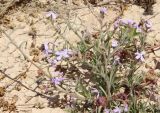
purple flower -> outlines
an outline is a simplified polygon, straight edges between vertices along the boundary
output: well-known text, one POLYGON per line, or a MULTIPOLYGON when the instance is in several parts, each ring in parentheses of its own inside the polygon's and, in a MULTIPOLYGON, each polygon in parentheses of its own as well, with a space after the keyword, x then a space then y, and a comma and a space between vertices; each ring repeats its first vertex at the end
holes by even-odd
POLYGON ((72 54, 71 50, 67 49, 65 49, 61 51, 58 51, 55 53, 57 57, 56 58, 57 61, 59 61, 63 58, 67 58, 70 57, 71 53, 72 54))
POLYGON ((51 79, 52 83, 56 84, 54 85, 59 85, 64 79, 65 78, 59 77, 60 78, 56 77, 51 79))
POLYGON ((104 14, 108 11, 107 10, 105 7, 101 7, 100 9, 100 13, 103 14, 104 14))
POLYGON ((121 19, 120 22, 122 25, 127 25, 128 23, 128 21, 123 19, 121 19))
POLYGON ((125 20, 127 19, 121 19, 120 21, 122 25, 129 25, 130 27, 134 27, 133 26, 135 23, 136 22, 130 19, 125 20))
POLYGON ((112 41, 112 47, 117 47, 118 45, 118 41, 114 39, 112 41))
POLYGON ((135 28, 139 27, 137 23, 133 23, 132 27, 133 25, 133 28, 135 28))
POLYGON ((141 60, 143 63, 144 59, 144 56, 145 52, 143 51, 141 52, 137 52, 135 53, 136 57, 135 57, 137 60, 141 60))
POLYGON ((47 11, 46 17, 51 17, 52 20, 55 20, 56 19, 58 15, 54 12, 53 11, 49 11, 48 13, 47 11))
POLYGON ((141 33, 142 31, 142 29, 141 28, 137 26, 136 29, 136 33, 141 33))
POLYGON ((52 75, 56 76, 61 75, 59 76, 63 75, 63 72, 55 71, 51 73, 53 74, 52 75))
POLYGON ((128 19, 128 21, 127 19, 128 25, 133 26, 134 23, 136 23, 132 20, 128 19))
POLYGON ((55 65, 58 61, 55 59, 53 60, 48 60, 48 61, 51 65, 55 65))
POLYGON ((124 108, 124 112, 128 112, 128 104, 125 104, 124 108))
POLYGON ((48 43, 46 41, 44 44, 44 52, 47 57, 50 53, 52 53, 52 50, 49 50, 48 43))
POLYGON ((121 109, 119 107, 115 107, 117 108, 113 109, 113 113, 121 113, 121 109))
POLYGON ((110 109, 104 109, 104 113, 110 113, 110 109))
POLYGON ((147 32, 151 31, 152 25, 152 23, 151 22, 147 20, 146 22, 145 20, 145 25, 147 32))
POLYGON ((114 29, 117 29, 119 27, 119 23, 116 21, 114 24, 114 29))
POLYGON ((118 28, 120 23, 120 20, 119 19, 115 21, 114 24, 114 29, 118 28))
POLYGON ((96 94, 98 99, 99 95, 99 92, 96 88, 92 88, 91 91, 91 92, 96 94))
POLYGON ((152 27, 152 23, 150 21, 146 21, 145 24, 146 28, 150 29, 152 27))
POLYGON ((114 55, 114 59, 113 64, 120 64, 120 57, 116 55, 115 57, 114 55))
POLYGON ((134 27, 136 29, 136 33, 141 33, 142 31, 142 29, 137 25, 139 24, 134 23, 133 25, 133 29, 134 27))
POLYGON ((114 29, 118 28, 120 24, 122 19, 121 18, 120 16, 114 23, 114 29))

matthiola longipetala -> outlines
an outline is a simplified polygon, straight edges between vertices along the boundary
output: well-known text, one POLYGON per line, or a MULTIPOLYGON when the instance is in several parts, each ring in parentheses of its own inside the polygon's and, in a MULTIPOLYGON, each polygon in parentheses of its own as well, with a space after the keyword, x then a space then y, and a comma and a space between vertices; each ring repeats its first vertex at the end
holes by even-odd
POLYGON ((144 22, 146 29, 147 33, 148 32, 152 31, 152 25, 151 21, 147 20, 144 22))
POLYGON ((128 105, 126 103, 125 106, 121 106, 119 107, 117 106, 113 109, 106 109, 108 108, 104 109, 104 113, 127 113, 128 111, 128 105))
MULTIPOLYGON (((0 43, 1 41, 0 50, 0 77, 0 109, 1 113, 8 112, 7 110, 15 109, 15 113, 21 110, 21 107, 15 101, 12 90, 17 90, 16 93, 21 92, 19 90, 33 92, 31 98, 26 98, 26 103, 31 103, 30 100, 41 97, 44 103, 38 101, 33 103, 32 107, 40 108, 45 107, 53 109, 57 107, 63 109, 69 113, 160 113, 159 104, 160 106, 159 97, 159 77, 160 63, 158 54, 160 46, 157 40, 160 37, 151 37, 155 34, 150 32, 154 29, 152 22, 157 23, 156 29, 159 23, 154 21, 155 16, 160 16, 158 15, 148 16, 140 19, 134 12, 130 18, 126 14, 131 11, 127 11, 126 12, 128 5, 130 10, 132 2, 147 1, 146 8, 146 10, 152 9, 149 4, 149 1, 156 1, 154 0, 28 0, 30 2, 20 2, 25 0, 0 0, 0 9, 5 6, 4 10, 0 11, 0 43), (30 31, 25 36, 29 36, 30 39, 25 41, 19 40, 18 45, 12 34, 19 26, 10 24, 10 20, 19 21, 18 24, 24 23, 28 22, 27 28, 30 27, 30 31), (13 18, 7 15, 12 13, 14 9, 18 10, 27 6, 30 10, 28 13, 26 9, 22 11, 26 19, 22 18, 19 14, 20 18, 13 18), (15 1, 9 12, 7 6, 4 1, 15 1), (10 66, 13 67, 15 63, 15 70, 21 73, 10 73, 10 66), (13 48, 7 44, 13 44, 19 52, 15 51, 11 52, 13 48), (3 42, 7 38, 6 44, 8 48, 5 49, 3 42), (4 56, 7 56, 4 65, 2 61, 4 56), (42 16, 39 14, 34 14, 40 12, 45 10, 42 16), (18 105, 17 108, 11 105, 18 105), (76 1, 84 1, 80 3, 76 1), (31 12, 33 8, 35 12, 31 12), (22 66, 22 68, 16 67, 18 66, 22 66), (8 97, 8 92, 11 94, 8 97), (19 8, 15 7, 17 4, 19 8), (20 57, 19 51, 22 55, 20 57), (16 62, 13 61, 15 58, 16 62), (27 82, 21 81, 26 80, 27 82)), ((19 31, 14 34, 21 34, 19 31)), ((24 33, 27 29, 23 29, 24 33)), ((16 99, 19 95, 15 95, 16 99)))
POLYGON ((144 56, 145 52, 144 51, 140 52, 137 51, 135 54, 137 56, 135 57, 137 60, 141 60, 142 62, 145 61, 144 56))
POLYGON ((63 59, 64 58, 68 58, 72 55, 72 51, 69 49, 65 49, 60 51, 55 52, 57 62, 58 61, 59 61, 63 59))
POLYGON ((112 47, 114 47, 114 48, 118 46, 118 41, 114 39, 112 39, 112 47))
POLYGON ((62 61, 72 56, 74 52, 70 49, 64 49, 54 52, 52 51, 54 50, 49 49, 48 43, 47 42, 43 44, 44 46, 44 50, 43 51, 46 57, 47 57, 47 61, 52 65, 54 65, 60 61, 62 61))
POLYGON ((100 13, 104 14, 107 13, 107 9, 105 7, 101 7, 100 9, 100 13))
POLYGON ((107 12, 107 9, 105 7, 101 7, 100 10, 101 17, 104 18, 104 16, 107 12))
POLYGON ((63 74, 63 72, 55 71, 53 71, 52 73, 52 77, 53 76, 55 77, 51 78, 51 82, 56 85, 58 85, 62 83, 64 79, 63 74))
POLYGON ((65 79, 61 77, 55 77, 51 79, 52 83, 56 84, 54 85, 58 85, 65 79))
POLYGON ((53 21, 54 20, 58 17, 58 14, 53 11, 50 11, 46 13, 46 17, 50 17, 53 21))
POLYGON ((44 45, 44 53, 46 56, 46 58, 49 54, 53 53, 52 52, 51 48, 50 50, 48 44, 50 43, 46 42, 42 45, 44 45))
POLYGON ((135 28, 137 33, 143 32, 141 31, 143 30, 139 27, 138 22, 137 24, 134 20, 128 19, 120 19, 122 18, 118 19, 114 22, 114 28, 116 29, 121 26, 127 26, 133 28, 135 28))
POLYGON ((122 112, 121 108, 117 107, 114 109, 113 108, 113 113, 121 113, 122 112))
MULTIPOLYGON (((147 54, 143 51, 146 51, 145 47, 146 31, 147 30, 151 29, 152 25, 150 21, 145 21, 143 25, 131 19, 124 19, 119 17, 113 24, 111 29, 106 28, 107 24, 103 25, 100 30, 95 33, 89 32, 89 35, 87 32, 87 28, 82 32, 82 37, 80 36, 78 31, 73 31, 80 39, 76 46, 73 46, 69 41, 61 50, 58 44, 57 48, 50 49, 48 42, 44 44, 44 49, 43 53, 45 54, 50 68, 54 69, 49 80, 50 80, 51 86, 56 87, 61 89, 61 91, 66 89, 67 94, 72 94, 74 100, 63 97, 67 100, 67 105, 71 107, 71 111, 77 112, 81 112, 114 113, 122 113, 133 112, 137 113, 138 110, 133 109, 139 109, 140 104, 138 98, 142 91, 147 91, 140 86, 145 82, 142 80, 136 80, 142 77, 138 72, 138 68, 146 61, 145 55, 147 54)), ((101 18, 98 18, 101 26, 105 20, 104 17, 108 10, 104 7, 99 8, 101 18)), ((57 17, 54 12, 49 12, 47 16, 52 18, 52 23, 57 17)), ((69 28, 72 29, 70 24, 69 28)))

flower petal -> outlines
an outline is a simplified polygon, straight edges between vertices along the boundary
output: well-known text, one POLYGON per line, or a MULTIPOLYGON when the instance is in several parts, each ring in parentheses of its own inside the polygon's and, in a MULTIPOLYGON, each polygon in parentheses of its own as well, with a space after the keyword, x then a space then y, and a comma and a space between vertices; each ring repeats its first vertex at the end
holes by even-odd
POLYGON ((62 58, 61 54, 60 56, 56 57, 56 58, 59 62, 62 58))

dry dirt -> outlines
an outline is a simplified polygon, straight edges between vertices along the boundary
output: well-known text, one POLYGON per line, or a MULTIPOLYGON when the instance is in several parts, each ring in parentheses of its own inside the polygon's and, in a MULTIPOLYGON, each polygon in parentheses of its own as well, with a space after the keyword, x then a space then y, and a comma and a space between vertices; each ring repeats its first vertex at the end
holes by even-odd
MULTIPOLYGON (((52 28, 49 21, 45 18, 45 13, 49 7, 47 7, 47 0, 39 0, 42 6, 36 7, 32 3, 28 3, 28 6, 22 7, 24 6, 20 6, 14 10, 14 7, 7 13, 1 21, 3 20, 3 24, 0 24, 0 27, 4 29, 10 36, 15 42, 18 45, 22 44, 22 46, 21 48, 25 53, 28 56, 32 59, 33 56, 29 56, 29 52, 32 40, 32 36, 31 35, 35 33, 36 41, 36 46, 40 46, 43 43, 49 41, 54 41, 56 36, 53 36, 55 32, 52 28), (23 44, 23 42, 27 42, 27 45, 23 44)), ((11 81, 11 80, 6 78, 0 81, 0 86, 8 86, 6 91, 5 98, 11 100, 16 94, 18 97, 16 104, 19 113, 64 113, 67 112, 59 108, 50 108, 46 105, 48 101, 44 98, 39 97, 41 96, 34 97, 35 93, 23 87, 22 86, 19 92, 15 87, 16 83, 11 81), (41 104, 42 109, 38 108, 35 108, 32 106, 39 107, 37 104, 41 104)), ((26 71, 26 67, 30 66, 29 62, 25 61, 22 55, 9 41, 4 34, 0 34, 0 69, 6 69, 5 73, 13 78, 21 73, 26 71)), ((138 22, 141 18, 150 19, 153 24, 153 32, 150 33, 147 39, 150 44, 153 44, 156 40, 160 40, 160 7, 160 0, 157 0, 157 2, 154 6, 154 15, 157 14, 154 18, 153 15, 145 16, 143 14, 144 9, 140 7, 135 5, 129 6, 127 10, 125 10, 123 17, 127 19, 132 19, 138 22)), ((77 21, 75 27, 79 27, 80 22, 78 17, 82 19, 85 26, 80 29, 88 28, 89 32, 93 32, 95 28, 99 27, 97 20, 93 14, 89 10, 86 6, 82 5, 83 6, 73 6, 76 7, 83 7, 85 8, 80 8, 72 11, 72 19, 77 21)), ((21 82, 33 90, 36 86, 36 82, 37 68, 32 65, 27 73, 26 79, 18 79, 23 81, 21 82)), ((66 30, 64 34, 67 38, 67 39, 73 43, 75 43, 78 39, 74 33, 68 30, 66 30)), ((55 6, 55 11, 57 11, 61 14, 57 22, 61 23, 61 18, 65 18, 65 10, 68 6, 63 5, 59 8, 55 6)), ((119 12, 111 10, 108 7, 108 11, 105 17, 105 21, 111 21, 119 12)), ((93 13, 98 14, 99 12, 99 7, 95 7, 93 13)), ((65 28, 65 24, 61 24, 61 30, 63 31, 65 28)), ((160 49, 155 53, 160 56, 160 49)), ((0 113, 6 113, 1 108, 0 113)), ((149 58, 147 62, 152 62, 149 58)), ((153 57, 154 55, 149 56, 153 57)), ((0 76, 1 78, 1 73, 0 76)))

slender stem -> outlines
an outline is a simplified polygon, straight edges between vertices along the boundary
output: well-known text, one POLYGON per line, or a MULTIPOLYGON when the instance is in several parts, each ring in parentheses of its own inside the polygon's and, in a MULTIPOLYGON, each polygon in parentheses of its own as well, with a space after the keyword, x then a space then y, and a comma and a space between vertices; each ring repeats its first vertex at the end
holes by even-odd
POLYGON ((44 94, 40 93, 39 92, 29 88, 25 85, 23 84, 19 81, 9 76, 4 72, 1 70, 0 69, 0 73, 3 73, 1 74, 6 75, 4 76, 10 79, 19 84, 28 90, 29 90, 36 93, 38 95, 43 96, 47 98, 49 98, 51 97, 44 94))
MULTIPOLYGON (((21 53, 24 57, 24 58, 30 62, 37 68, 41 70, 44 74, 45 75, 49 77, 50 79, 50 75, 49 75, 44 71, 43 70, 43 69, 36 64, 31 60, 29 58, 18 46, 14 41, 13 39, 12 41, 12 39, 4 30, 0 29, 0 31, 2 31, 10 41, 21 53)), ((0 69, 0 73, 4 74, 6 77, 16 82, 25 88, 36 93, 41 96, 48 97, 46 98, 51 98, 51 97, 44 94, 38 92, 34 90, 29 88, 23 84, 19 81, 14 79, 15 78, 12 78, 6 74, 1 70, 0 69)), ((70 95, 71 96, 76 97, 81 100, 85 100, 85 97, 84 97, 78 93, 77 92, 71 93, 67 92, 69 91, 63 90, 62 89, 62 88, 58 86, 57 85, 57 90, 61 91, 62 92, 70 95)), ((57 96, 54 97, 57 98, 57 96)), ((52 98, 54 98, 53 96, 52 98)))
POLYGON ((1 30, 6 36, 9 40, 20 52, 24 57, 26 59, 30 62, 37 68, 40 70, 42 70, 43 73, 50 78, 50 74, 49 76, 45 71, 43 71, 41 67, 40 67, 36 64, 23 52, 14 41, 5 31, 1 29, 1 30))

